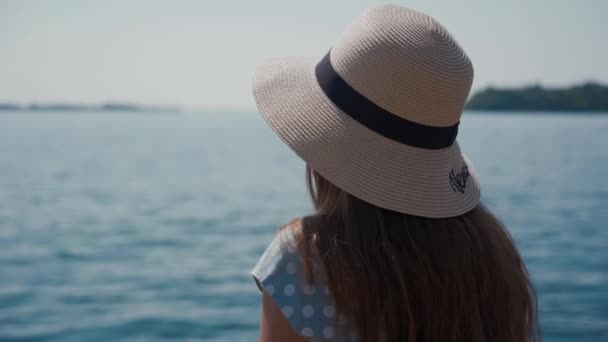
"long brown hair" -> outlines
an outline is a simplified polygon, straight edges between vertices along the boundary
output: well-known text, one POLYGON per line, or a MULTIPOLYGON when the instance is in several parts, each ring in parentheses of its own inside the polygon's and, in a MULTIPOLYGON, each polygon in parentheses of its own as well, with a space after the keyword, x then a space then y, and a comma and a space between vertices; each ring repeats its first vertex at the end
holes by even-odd
POLYGON ((338 314, 355 324, 361 341, 485 341, 508 342, 541 340, 537 322, 536 296, 523 262, 510 235, 502 223, 482 205, 463 215, 451 218, 425 218, 400 213, 377 207, 346 193, 307 167, 307 183, 317 214, 302 219, 298 234, 308 280, 312 282, 315 270, 322 269, 338 314))

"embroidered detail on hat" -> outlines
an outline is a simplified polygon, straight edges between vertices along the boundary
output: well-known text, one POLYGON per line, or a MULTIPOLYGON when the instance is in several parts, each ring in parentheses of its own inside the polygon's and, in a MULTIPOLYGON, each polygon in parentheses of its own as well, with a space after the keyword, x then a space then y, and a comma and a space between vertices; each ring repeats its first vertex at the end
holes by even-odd
POLYGON ((458 193, 464 194, 465 190, 466 184, 470 176, 469 170, 466 164, 467 163, 463 163, 461 170, 457 173, 452 169, 449 174, 449 181, 453 191, 458 193))

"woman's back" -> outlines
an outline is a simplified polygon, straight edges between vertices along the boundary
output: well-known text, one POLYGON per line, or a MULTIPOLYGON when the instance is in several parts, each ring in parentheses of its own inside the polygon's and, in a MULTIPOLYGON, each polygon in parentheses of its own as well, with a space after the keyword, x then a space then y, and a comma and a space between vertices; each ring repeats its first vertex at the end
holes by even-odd
POLYGON ((524 265, 509 234, 499 221, 481 205, 461 216, 442 219, 423 218, 395 212, 374 206, 342 192, 318 175, 312 175, 315 202, 319 214, 294 221, 282 229, 261 259, 253 273, 261 288, 271 295, 296 332, 315 340, 356 341, 526 341, 536 338, 536 307, 535 296, 524 265))

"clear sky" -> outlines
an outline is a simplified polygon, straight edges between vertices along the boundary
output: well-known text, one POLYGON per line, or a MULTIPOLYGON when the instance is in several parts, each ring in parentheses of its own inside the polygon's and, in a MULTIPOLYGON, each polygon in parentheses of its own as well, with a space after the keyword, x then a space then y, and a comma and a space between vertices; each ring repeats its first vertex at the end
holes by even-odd
MULTIPOLYGON (((286 55, 322 56, 349 22, 364 9, 383 2, 355 0, 242 0, 238 1, 220 0, 111 0, 97 1, 75 0, 0 0, 0 101, 71 101, 75 102, 126 101, 155 104, 175 104, 187 107, 245 109, 254 108, 250 90, 251 78, 256 65, 268 58, 286 55)), ((608 0, 410 0, 393 2, 426 12, 444 24, 469 54, 475 67, 474 90, 489 85, 519 85, 538 82, 548 85, 568 85, 586 80, 608 81, 608 0)))

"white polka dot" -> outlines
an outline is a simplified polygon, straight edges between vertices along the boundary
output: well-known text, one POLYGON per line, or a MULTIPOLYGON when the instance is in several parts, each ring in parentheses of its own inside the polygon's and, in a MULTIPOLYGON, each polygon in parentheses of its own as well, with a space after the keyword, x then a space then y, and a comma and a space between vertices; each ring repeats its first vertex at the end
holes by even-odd
POLYGON ((312 305, 305 305, 302 309, 302 313, 304 317, 309 318, 313 316, 314 314, 314 309, 312 305))
POLYGON ((314 336, 314 332, 312 328, 308 327, 306 327, 301 330, 301 334, 306 337, 312 337, 314 336))
POLYGON ((294 274, 296 271, 296 265, 293 263, 291 262, 286 265, 286 270, 288 274, 294 274))
POLYGON ((308 296, 312 296, 315 292, 315 286, 313 285, 306 284, 303 289, 303 292, 308 296))
POLYGON ((273 295, 275 291, 275 287, 272 285, 267 285, 265 289, 266 289, 267 292, 271 295, 273 295))
POLYGON ((323 336, 327 339, 333 338, 335 335, 335 331, 333 327, 329 326, 323 329, 323 336))
POLYGON ((289 284, 284 287, 284 294, 287 296, 293 296, 293 295, 295 291, 295 286, 293 284, 289 284))
POLYGON ((323 308, 323 312, 325 316, 330 318, 334 316, 335 314, 335 307, 332 305, 328 305, 323 308))
POLYGON ((283 315, 287 318, 291 317, 293 313, 294 310, 293 309, 291 306, 286 306, 284 307, 283 307, 281 311, 282 311, 283 315))

